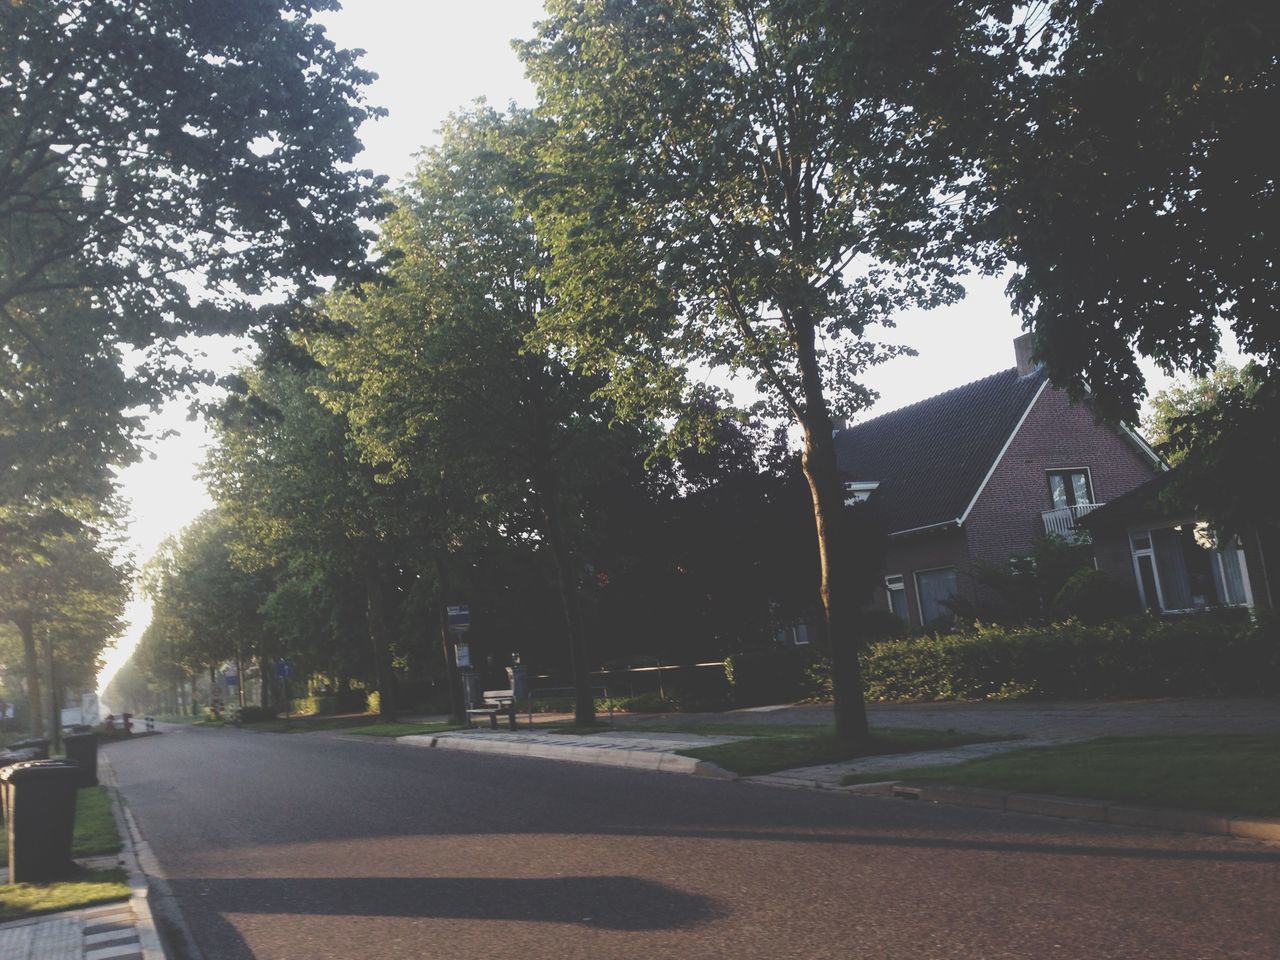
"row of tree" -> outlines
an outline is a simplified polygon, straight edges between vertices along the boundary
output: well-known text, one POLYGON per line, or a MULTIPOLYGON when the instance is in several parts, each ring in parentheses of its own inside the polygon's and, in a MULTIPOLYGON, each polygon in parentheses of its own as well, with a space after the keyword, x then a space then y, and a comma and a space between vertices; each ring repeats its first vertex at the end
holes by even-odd
MULTIPOLYGON (((854 415, 874 400, 859 374, 902 351, 880 341, 898 311, 957 300, 965 270, 1011 271, 1010 293, 1052 375, 1118 416, 1132 415, 1145 389, 1136 356, 1201 373, 1214 363, 1222 324, 1260 361, 1218 425, 1243 423, 1275 448, 1276 176, 1251 141, 1280 103, 1280 14, 1272 3, 1167 2, 935 0, 906 17, 894 0, 551 0, 534 39, 519 48, 540 95, 534 112, 475 110, 453 120, 409 187, 391 196, 375 259, 358 256, 354 214, 371 209, 364 182, 324 177, 353 139, 316 134, 310 114, 358 122, 360 73, 307 22, 303 3, 245 4, 246 34, 234 18, 176 28, 217 44, 247 43, 315 61, 315 69, 246 95, 248 143, 225 122, 223 99, 187 104, 195 120, 178 126, 165 113, 143 165, 232 145, 182 209, 205 211, 207 195, 224 198, 176 249, 213 259, 212 282, 254 293, 277 275, 293 279, 293 308, 251 315, 245 302, 185 304, 173 283, 160 306, 185 323, 209 317, 260 323, 262 354, 215 413, 220 437, 208 470, 234 568, 264 576, 298 607, 347 626, 362 619, 376 683, 390 692, 407 596, 421 586, 423 616, 463 590, 462 573, 516 545, 537 561, 578 689, 578 718, 590 718, 585 571, 598 568, 587 532, 605 516, 601 491, 625 489, 638 449, 710 448, 727 398, 705 382, 708 369, 753 378, 763 399, 759 413, 796 424, 813 525, 822 640, 832 655, 837 732, 854 741, 867 732, 857 660, 858 614, 872 582, 876 535, 847 518, 831 440, 831 415, 854 415), (326 297, 307 285, 325 271, 354 281, 326 297), (377 279, 360 271, 376 259, 386 268, 377 279)), ((191 70, 197 82, 223 84, 276 59, 213 56, 191 70)), ((171 232, 164 223, 130 254, 168 277, 171 232)), ((1247 448, 1230 428, 1222 456, 1247 448)), ((1242 505, 1218 503, 1227 523, 1242 505)))

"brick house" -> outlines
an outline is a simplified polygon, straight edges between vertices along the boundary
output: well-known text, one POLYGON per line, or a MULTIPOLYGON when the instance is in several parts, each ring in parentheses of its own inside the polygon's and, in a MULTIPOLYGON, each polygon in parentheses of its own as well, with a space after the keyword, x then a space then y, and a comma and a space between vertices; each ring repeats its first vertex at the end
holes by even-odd
POLYGON ((914 627, 951 615, 950 602, 965 602, 977 611, 989 610, 995 600, 977 583, 973 572, 982 563, 1002 564, 1031 553, 1037 540, 1052 532, 1073 538, 1079 520, 1099 506, 1138 488, 1164 471, 1163 463, 1142 438, 1129 429, 1099 422, 1087 400, 1075 404, 1032 363, 1029 335, 1015 340, 1016 366, 834 433, 837 461, 849 503, 865 500, 876 509, 890 536, 883 580, 876 601, 914 627))
POLYGON ((1274 608, 1280 592, 1280 529, 1268 526, 1249 528, 1229 537, 1220 537, 1189 508, 1183 508, 1161 496, 1177 469, 1159 475, 1089 514, 1082 522, 1092 537, 1096 566, 1115 579, 1130 585, 1138 607, 1163 614, 1183 614, 1219 607, 1274 608))

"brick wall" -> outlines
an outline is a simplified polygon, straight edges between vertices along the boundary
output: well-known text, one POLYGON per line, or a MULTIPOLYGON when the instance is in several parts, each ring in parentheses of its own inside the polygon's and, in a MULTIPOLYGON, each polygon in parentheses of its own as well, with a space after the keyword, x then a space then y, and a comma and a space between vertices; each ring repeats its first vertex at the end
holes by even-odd
MULTIPOLYGON (((915 534, 890 539, 883 576, 903 575, 911 626, 920 626, 920 610, 914 575, 915 571, 950 566, 957 569, 957 585, 961 598, 975 602, 974 586, 970 574, 969 551, 964 530, 952 528, 939 531, 915 534)), ((875 605, 879 608, 888 608, 882 583, 875 593, 875 605)))
POLYGON ((1045 534, 1041 513, 1053 507, 1046 473, 1050 470, 1085 467, 1090 471, 1095 502, 1105 503, 1150 479, 1158 470, 1149 457, 1139 451, 1120 431, 1095 421, 1092 407, 1086 402, 1071 404, 1065 392, 1045 387, 979 497, 966 522, 969 549, 972 559, 997 562, 1029 554, 1035 541, 1045 534))

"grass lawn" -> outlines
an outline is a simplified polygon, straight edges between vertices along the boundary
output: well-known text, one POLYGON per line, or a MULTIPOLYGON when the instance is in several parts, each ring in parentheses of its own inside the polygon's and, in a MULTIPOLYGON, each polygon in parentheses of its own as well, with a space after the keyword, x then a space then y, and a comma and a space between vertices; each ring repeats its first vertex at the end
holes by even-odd
MULTIPOLYGON (((1011 739, 1007 737, 959 732, 896 728, 873 728, 869 743, 856 751, 850 751, 836 740, 832 726, 732 725, 709 724, 689 727, 685 732, 749 736, 747 740, 677 751, 683 755, 710 761, 741 776, 753 776, 790 768, 821 765, 864 756, 874 756, 944 748, 964 744, 1011 739)), ((673 730, 677 728, 664 725, 661 730, 673 730)))
POLYGON ((866 776, 852 775, 845 783, 895 779, 936 782, 1019 791, 1085 797, 1144 805, 1189 808, 1257 816, 1280 816, 1280 735, 1222 735, 1218 736, 1106 738, 1062 746, 1026 749, 943 767, 908 768, 866 776))
POLYGON ((122 869, 83 871, 74 879, 45 885, 25 884, 0 884, 0 923, 41 914, 82 908, 129 898, 131 892, 122 869))
POLYGON ((396 737, 420 734, 437 733, 464 728, 460 725, 448 722, 418 723, 394 722, 386 723, 374 723, 352 729, 351 733, 361 735, 379 737, 396 737))
POLYGON ((294 716, 286 720, 281 718, 252 722, 246 722, 241 725, 243 729, 261 732, 286 733, 297 733, 313 731, 343 729, 376 724, 379 719, 377 714, 354 714, 335 716, 294 716))
MULTIPOLYGON (((74 857, 83 857, 114 854, 122 848, 112 810, 109 794, 103 785, 80 788, 78 792, 72 851, 74 857)), ((7 830, 0 829, 0 859, 7 863, 7 830)))

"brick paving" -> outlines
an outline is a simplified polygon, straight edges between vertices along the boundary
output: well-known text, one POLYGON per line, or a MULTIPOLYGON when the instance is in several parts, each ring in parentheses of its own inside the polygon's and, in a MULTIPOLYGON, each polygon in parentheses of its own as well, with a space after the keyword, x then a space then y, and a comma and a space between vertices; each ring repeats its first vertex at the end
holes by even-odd
POLYGON ((0 924, 0 957, 4 960, 144 960, 145 956, 132 903, 127 900, 108 905, 0 924))

